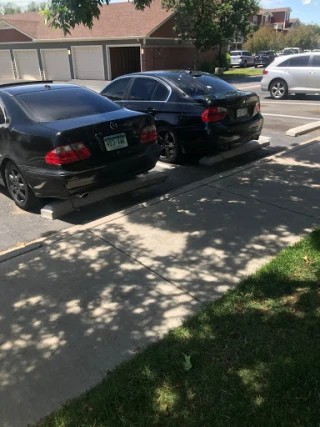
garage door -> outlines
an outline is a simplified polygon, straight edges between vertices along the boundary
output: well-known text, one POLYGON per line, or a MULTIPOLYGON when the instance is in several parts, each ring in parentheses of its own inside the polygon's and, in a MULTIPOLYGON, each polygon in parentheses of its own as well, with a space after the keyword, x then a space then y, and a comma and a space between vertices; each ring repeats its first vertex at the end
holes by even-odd
POLYGON ((84 46, 82 47, 72 47, 73 60, 75 77, 77 79, 84 79, 103 80, 105 79, 102 46, 84 46))
POLYGON ((62 81, 71 79, 70 67, 68 53, 68 49, 44 49, 46 50, 41 50, 41 54, 43 66, 44 73, 47 80, 62 80, 62 81))
POLYGON ((41 80, 41 76, 37 52, 36 50, 13 50, 18 76, 18 78, 28 80, 41 80))
POLYGON ((0 51, 0 78, 3 79, 13 79, 14 77, 12 63, 11 59, 10 52, 6 50, 2 50, 4 51, 0 51))

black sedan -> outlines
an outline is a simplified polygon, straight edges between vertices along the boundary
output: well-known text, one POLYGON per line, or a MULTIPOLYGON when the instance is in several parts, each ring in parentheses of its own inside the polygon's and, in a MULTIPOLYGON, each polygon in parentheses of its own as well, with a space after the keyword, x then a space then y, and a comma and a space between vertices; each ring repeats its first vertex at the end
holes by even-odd
POLYGON ((90 90, 74 85, 48 83, 41 83, 4 85, 0 86, 0 168, 2 183, 5 184, 13 200, 21 209, 30 209, 35 203, 37 197, 67 198, 74 195, 78 195, 114 182, 124 180, 148 171, 154 167, 159 157, 160 148, 157 142, 157 134, 153 118, 149 115, 126 110, 90 90))
POLYGON ((244 143, 259 137, 262 131, 263 119, 261 114, 259 97, 255 93, 240 91, 224 81, 210 74, 187 70, 185 71, 161 71, 138 73, 122 76, 110 83, 101 93, 122 107, 151 114, 155 118, 161 150, 160 159, 165 162, 172 163, 176 162, 182 153, 194 153, 205 154, 213 152, 219 149, 227 149, 234 144, 244 143))

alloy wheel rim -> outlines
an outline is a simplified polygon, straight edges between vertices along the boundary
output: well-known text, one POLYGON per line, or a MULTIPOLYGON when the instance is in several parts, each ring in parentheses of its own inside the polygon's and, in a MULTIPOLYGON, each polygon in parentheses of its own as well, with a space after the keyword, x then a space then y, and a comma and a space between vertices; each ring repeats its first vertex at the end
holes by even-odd
POLYGON ((274 84, 272 88, 272 92, 275 98, 278 98, 283 96, 285 92, 285 87, 281 82, 274 84))
POLYGON ((175 139, 173 135, 170 131, 164 130, 166 131, 160 131, 158 134, 158 141, 161 147, 160 156, 160 158, 164 158, 169 159, 173 157, 175 155, 176 151, 175 139))
POLYGON ((21 175, 16 169, 12 168, 11 168, 8 174, 8 177, 10 189, 14 199, 20 204, 24 203, 26 199, 26 190, 25 185, 23 179, 21 175))

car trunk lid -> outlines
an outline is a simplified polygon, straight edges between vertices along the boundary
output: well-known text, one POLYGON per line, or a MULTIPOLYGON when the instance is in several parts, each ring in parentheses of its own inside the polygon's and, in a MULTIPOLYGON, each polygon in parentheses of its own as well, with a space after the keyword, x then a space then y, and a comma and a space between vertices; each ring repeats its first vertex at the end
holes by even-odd
POLYGON ((238 91, 227 92, 197 96, 193 98, 197 103, 202 105, 207 108, 212 107, 220 107, 226 109, 226 114, 222 122, 226 124, 234 124, 247 121, 257 114, 257 105, 259 102, 259 97, 255 93, 238 91))
POLYGON ((68 164, 62 167, 74 170, 78 170, 82 169, 86 166, 97 166, 116 161, 118 159, 141 153, 145 150, 147 144, 142 144, 140 140, 142 132, 144 128, 153 124, 152 118, 145 114, 130 112, 123 110, 123 114, 119 114, 119 110, 114 112, 85 117, 61 120, 53 122, 42 123, 42 125, 55 131, 56 133, 56 140, 55 145, 59 146, 78 143, 83 143, 90 150, 91 154, 90 158, 82 161, 68 164))

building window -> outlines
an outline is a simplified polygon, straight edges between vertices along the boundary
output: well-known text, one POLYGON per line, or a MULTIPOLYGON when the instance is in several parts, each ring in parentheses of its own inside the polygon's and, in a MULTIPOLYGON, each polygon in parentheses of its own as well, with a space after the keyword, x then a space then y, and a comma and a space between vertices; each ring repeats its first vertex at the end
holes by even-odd
POLYGON ((253 18, 253 23, 254 25, 258 25, 258 19, 257 15, 254 15, 253 18))

